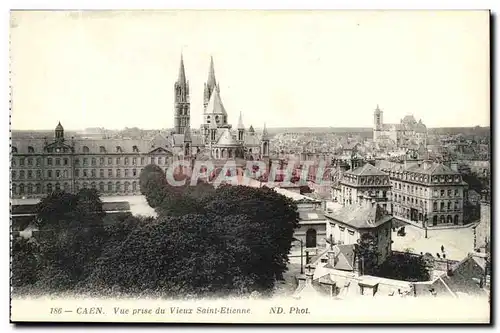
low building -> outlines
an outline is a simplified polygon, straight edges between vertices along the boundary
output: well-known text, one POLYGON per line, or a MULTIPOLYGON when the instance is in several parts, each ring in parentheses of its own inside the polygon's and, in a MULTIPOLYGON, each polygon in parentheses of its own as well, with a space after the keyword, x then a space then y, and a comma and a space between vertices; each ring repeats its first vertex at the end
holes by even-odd
POLYGON ((374 238, 377 248, 378 256, 376 264, 381 265, 391 253, 392 236, 391 231, 393 217, 385 212, 372 198, 367 196, 364 201, 362 201, 357 204, 347 205, 338 210, 325 214, 328 221, 326 234, 329 241, 334 244, 342 245, 357 244, 364 234, 369 234, 374 238))

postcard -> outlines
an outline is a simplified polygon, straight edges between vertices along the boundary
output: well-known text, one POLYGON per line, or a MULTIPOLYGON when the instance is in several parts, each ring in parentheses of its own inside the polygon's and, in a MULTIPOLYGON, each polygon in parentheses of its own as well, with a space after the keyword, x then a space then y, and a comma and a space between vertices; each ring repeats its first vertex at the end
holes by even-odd
POLYGON ((79 10, 52 11, 14 10, 10 14, 10 56, 11 322, 178 323, 330 323, 490 323, 491 232, 490 15, 489 11, 333 10, 79 10))

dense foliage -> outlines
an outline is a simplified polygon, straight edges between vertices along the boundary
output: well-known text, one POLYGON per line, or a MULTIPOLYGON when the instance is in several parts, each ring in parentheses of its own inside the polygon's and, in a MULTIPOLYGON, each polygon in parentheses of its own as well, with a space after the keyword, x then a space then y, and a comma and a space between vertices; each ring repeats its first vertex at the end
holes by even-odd
POLYGON ((377 276, 393 279, 415 282, 420 281, 428 281, 430 278, 434 262, 434 258, 430 254, 418 255, 407 252, 405 253, 393 253, 379 268, 377 272, 377 276))
MULTIPOLYGON (((37 224, 40 230, 39 235, 29 241, 19 239, 15 241, 13 270, 16 277, 15 287, 29 287, 48 292, 73 291, 99 293, 152 294, 174 297, 185 295, 208 296, 227 294, 248 294, 257 291, 263 294, 272 291, 275 282, 285 272, 294 229, 299 226, 297 208, 293 201, 268 188, 255 189, 250 187, 225 185, 214 189, 211 185, 199 183, 195 186, 189 186, 189 178, 184 186, 177 187, 170 185, 159 168, 147 167, 140 177, 140 186, 148 202, 154 206, 158 214, 157 219, 131 216, 104 216, 101 202, 96 194, 86 190, 75 195, 60 192, 49 195, 38 205, 37 224)), ((187 177, 176 175, 178 180, 187 177)))

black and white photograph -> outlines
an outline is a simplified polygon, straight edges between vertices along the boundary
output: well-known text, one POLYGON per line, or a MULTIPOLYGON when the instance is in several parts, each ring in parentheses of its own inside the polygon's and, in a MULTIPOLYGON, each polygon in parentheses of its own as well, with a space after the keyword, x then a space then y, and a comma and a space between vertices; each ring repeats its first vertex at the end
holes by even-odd
POLYGON ((492 253, 491 247, 492 145, 490 118, 490 11, 481 10, 11 10, 9 31, 10 109, 10 322, 221 323, 473 323, 490 324, 492 253))

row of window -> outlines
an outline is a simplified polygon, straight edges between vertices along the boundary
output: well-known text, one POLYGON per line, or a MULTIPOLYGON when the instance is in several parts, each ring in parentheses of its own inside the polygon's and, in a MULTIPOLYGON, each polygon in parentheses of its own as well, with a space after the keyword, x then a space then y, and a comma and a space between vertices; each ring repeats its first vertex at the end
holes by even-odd
MULTIPOLYGON (((130 192, 136 192, 138 189, 138 183, 134 181, 135 182, 123 182, 125 183, 117 182, 106 182, 108 183, 101 182, 97 184, 96 182, 88 183, 84 182, 84 183, 75 182, 75 191, 79 191, 81 189, 96 189, 102 192, 125 193, 130 192)), ((40 183, 34 184, 12 184, 12 192, 14 195, 19 194, 19 195, 28 194, 46 194, 50 193, 55 190, 63 190, 69 192, 70 190, 70 184, 66 182, 62 184, 58 183, 52 184, 47 184, 44 188, 40 183)))
MULTIPOLYGON (((61 147, 48 147, 46 152, 69 152, 69 148, 65 147, 59 148, 61 147)), ((120 146, 116 146, 114 150, 115 153, 123 153, 123 148, 120 146)), ((85 153, 90 153, 90 149, 87 145, 82 147, 82 152, 85 153)), ((103 146, 99 146, 99 152, 102 153, 106 153, 107 149, 103 146)), ((33 146, 28 146, 28 153, 35 153, 35 150, 33 146)), ((139 149, 135 144, 132 148, 132 152, 137 153, 139 153, 139 149)), ((18 153, 18 151, 17 147, 13 146, 11 149, 12 153, 18 153)))
POLYGON ((416 174, 405 173, 389 171, 387 171, 392 179, 396 179, 401 180, 418 182, 423 183, 429 183, 427 182, 436 183, 460 183, 461 179, 460 175, 450 175, 432 176, 416 174))
MULTIPOLYGON (((18 180, 31 179, 42 179, 42 170, 36 170, 36 174, 34 174, 33 170, 20 170, 18 175, 16 170, 11 170, 11 176, 13 180, 20 179, 18 180)), ((97 169, 75 169, 74 172, 74 176, 77 177, 105 178, 105 169, 99 169, 99 174, 97 174, 97 169)), ((68 170, 46 170, 46 179, 60 178, 64 179, 68 178, 68 170)), ((134 169, 124 169, 123 174, 124 177, 137 177, 142 170, 134 169)), ((118 178, 122 177, 122 173, 121 169, 107 169, 107 178, 115 177, 118 178), (115 171, 113 175, 113 170, 115 171)), ((164 171, 167 172, 167 169, 164 171)))
MULTIPOLYGON (((130 158, 128 157, 123 158, 119 157, 114 158, 110 157, 90 158, 82 158, 82 165, 85 166, 89 165, 96 166, 99 161, 99 165, 109 165, 113 165, 113 159, 116 165, 122 165, 122 160, 124 165, 145 165, 147 161, 152 164, 156 164, 161 165, 168 164, 168 158, 160 156, 156 157, 152 155, 149 159, 142 157, 139 158, 135 157, 130 158)), ((42 157, 34 158, 27 158, 21 157, 12 159, 12 166, 41 166, 42 162, 42 157)), ((70 165, 69 158, 56 158, 48 157, 45 161, 45 165, 50 166, 66 166, 70 165)), ((80 158, 74 158, 74 166, 80 166, 80 158)))

